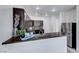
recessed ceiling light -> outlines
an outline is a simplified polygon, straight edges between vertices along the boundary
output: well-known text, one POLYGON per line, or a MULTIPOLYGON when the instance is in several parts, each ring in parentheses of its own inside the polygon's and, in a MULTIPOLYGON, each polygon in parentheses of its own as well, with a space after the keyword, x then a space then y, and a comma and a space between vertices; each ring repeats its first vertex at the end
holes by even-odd
POLYGON ((54 8, 53 7, 52 12, 55 12, 57 10, 54 8))
POLYGON ((40 9, 38 5, 36 8, 36 10, 39 10, 40 9))

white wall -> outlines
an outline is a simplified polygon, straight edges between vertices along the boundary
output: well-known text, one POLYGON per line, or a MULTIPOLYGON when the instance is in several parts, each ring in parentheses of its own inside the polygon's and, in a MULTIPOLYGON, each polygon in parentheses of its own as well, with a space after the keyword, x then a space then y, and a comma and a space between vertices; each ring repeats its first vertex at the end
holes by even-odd
POLYGON ((77 21, 77 42, 76 40, 77 44, 77 49, 79 52, 79 4, 77 7, 76 5, 76 9, 77 21))
POLYGON ((73 8, 73 9, 63 12, 62 13, 62 22, 76 22, 76 8, 73 8))
POLYGON ((53 32, 58 32, 59 31, 58 27, 59 28, 58 24, 59 26, 59 19, 60 21, 59 17, 54 16, 53 15, 49 21, 50 27, 50 31, 53 32))
POLYGON ((12 29, 13 25, 12 27, 13 22, 12 17, 13 13, 12 15, 12 8, 3 8, 1 9, 0 10, 0 44, 11 37, 12 35, 12 29))
POLYGON ((53 32, 61 32, 61 25, 62 23, 71 22, 76 22, 76 8, 73 8, 73 9, 65 11, 60 12, 59 15, 55 15, 51 17, 50 24, 51 24, 50 27, 51 28, 50 31, 53 32))

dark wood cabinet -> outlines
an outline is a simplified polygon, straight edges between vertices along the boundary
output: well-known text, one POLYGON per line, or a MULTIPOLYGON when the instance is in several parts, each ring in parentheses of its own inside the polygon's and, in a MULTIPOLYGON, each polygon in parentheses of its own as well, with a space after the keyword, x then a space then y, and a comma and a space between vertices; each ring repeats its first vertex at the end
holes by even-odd
POLYGON ((30 28, 32 28, 31 31, 33 31, 34 35, 37 31, 39 33, 40 30, 44 32, 43 27, 43 21, 39 20, 27 20, 23 23, 25 24, 25 28, 26 28, 28 32, 30 28))
POLYGON ((25 24, 25 28, 32 27, 34 26, 34 21, 32 20, 27 20, 23 23, 25 24))
POLYGON ((39 20, 41 21, 37 20, 39 21, 34 21, 34 26, 43 26, 43 21, 39 20))
POLYGON ((13 8, 13 35, 16 36, 16 31, 20 29, 22 28, 20 27, 24 27, 24 19, 25 15, 24 17, 25 10, 21 8, 13 8))

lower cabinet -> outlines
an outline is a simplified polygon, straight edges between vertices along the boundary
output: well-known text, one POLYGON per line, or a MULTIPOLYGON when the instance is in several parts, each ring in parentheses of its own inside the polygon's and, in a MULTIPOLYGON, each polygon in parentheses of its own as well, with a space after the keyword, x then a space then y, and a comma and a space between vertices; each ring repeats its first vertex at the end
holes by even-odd
MULTIPOLYGON (((58 37, 46 39, 42 39, 34 41, 23 42, 19 43, 9 44, 1 46, 3 47, 4 50, 5 48, 5 51, 9 53, 9 52, 14 53, 66 53, 67 51, 67 37, 65 36, 61 36, 63 37, 58 37)), ((2 52, 6 53, 4 51, 2 52)))

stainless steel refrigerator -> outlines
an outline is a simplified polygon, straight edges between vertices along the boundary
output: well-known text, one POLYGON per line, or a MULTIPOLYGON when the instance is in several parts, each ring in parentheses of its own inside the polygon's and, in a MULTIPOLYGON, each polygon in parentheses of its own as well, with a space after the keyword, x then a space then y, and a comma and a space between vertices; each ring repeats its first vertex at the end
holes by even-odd
POLYGON ((62 23, 61 28, 61 32, 63 35, 67 35, 67 46, 72 48, 76 49, 76 23, 70 23, 72 22, 68 23, 62 23))

